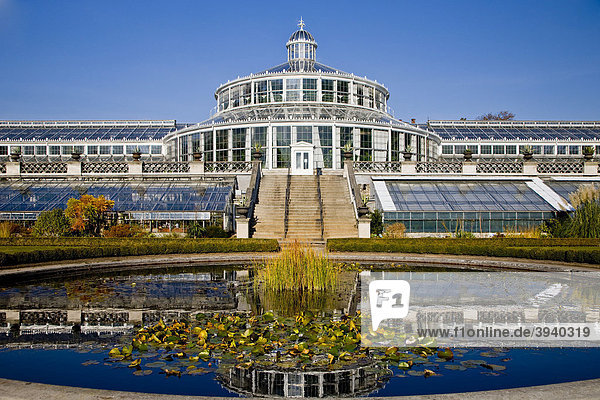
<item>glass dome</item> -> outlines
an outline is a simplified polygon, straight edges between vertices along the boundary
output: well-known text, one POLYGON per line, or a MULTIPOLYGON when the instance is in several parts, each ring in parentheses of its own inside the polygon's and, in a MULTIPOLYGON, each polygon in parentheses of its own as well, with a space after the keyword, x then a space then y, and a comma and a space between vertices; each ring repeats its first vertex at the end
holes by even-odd
POLYGON ((290 37, 286 45, 288 53, 288 62, 292 71, 314 71, 314 67, 316 56, 316 52, 317 44, 313 36, 309 32, 304 30, 304 23, 301 18, 299 24, 300 29, 294 32, 290 37))

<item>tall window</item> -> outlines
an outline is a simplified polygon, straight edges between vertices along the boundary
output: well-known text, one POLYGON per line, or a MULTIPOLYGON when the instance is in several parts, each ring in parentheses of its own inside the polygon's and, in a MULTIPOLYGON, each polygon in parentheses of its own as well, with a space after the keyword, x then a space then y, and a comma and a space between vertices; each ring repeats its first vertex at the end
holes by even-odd
POLYGON ((323 161, 323 168, 333 168, 332 155, 333 142, 332 137, 332 126, 319 126, 318 128, 319 142, 322 153, 323 161))
POLYGON ((228 130, 216 130, 216 161, 228 161, 228 130))
POLYGON ((229 95, 228 90, 223 90, 219 95, 219 111, 221 111, 226 110, 229 106, 229 95))
POLYGON ((281 79, 277 79, 273 80, 270 80, 271 101, 276 102, 282 102, 283 100, 283 80, 281 79))
POLYGON ((232 130, 233 154, 232 152, 233 161, 246 161, 246 128, 236 128, 232 130))
POLYGON ((246 83, 248 84, 244 84, 240 85, 240 93, 242 100, 242 104, 245 105, 251 104, 252 99, 251 98, 251 83, 246 83))
POLYGON ((254 127, 252 131, 251 145, 254 147, 258 145, 261 146, 262 156, 262 162, 264 166, 266 159, 267 148, 266 150, 267 142, 267 127, 254 127))
POLYGON ((325 102, 333 102, 334 100, 334 80, 324 79, 322 81, 322 101, 325 102))
POLYGON ((204 161, 208 161, 209 162, 214 161, 213 152, 214 148, 213 143, 213 132, 211 131, 209 132, 204 132, 203 137, 204 135, 204 161))
POLYGON ((317 79, 308 78, 304 78, 306 79, 303 79, 303 101, 316 101, 317 99, 317 79))
POLYGON ((372 154, 372 130, 370 129, 360 128, 360 161, 370 161, 373 159, 372 154))
POLYGON ((353 148, 353 137, 352 128, 350 127, 340 127, 340 147, 344 148, 347 144, 348 145, 353 148))
POLYGON ((391 134, 391 161, 398 161, 402 160, 400 154, 403 149, 401 147, 402 136, 402 132, 398 131, 392 131, 391 134))
POLYGON ((295 79, 287 79, 286 82, 286 101, 300 101, 301 97, 300 98, 301 88, 301 79, 297 79, 293 78, 295 79))
POLYGON ((274 157, 273 164, 278 168, 286 168, 290 166, 290 157, 291 153, 290 149, 291 139, 291 126, 285 126, 283 127, 275 127, 274 142, 274 157))
POLYGON ((267 103, 268 99, 267 80, 261 80, 263 81, 259 81, 255 82, 255 98, 254 102, 255 104, 262 103, 267 103))
POLYGON ((337 102, 340 103, 348 103, 349 101, 349 83, 346 81, 342 81, 338 80, 337 83, 337 102))

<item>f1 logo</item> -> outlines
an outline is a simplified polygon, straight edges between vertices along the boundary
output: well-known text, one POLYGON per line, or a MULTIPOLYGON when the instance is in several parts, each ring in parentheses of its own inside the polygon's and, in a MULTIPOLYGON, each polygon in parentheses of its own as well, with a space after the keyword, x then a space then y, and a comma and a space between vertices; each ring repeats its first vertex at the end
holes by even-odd
POLYGON ((408 282, 403 280, 375 280, 370 282, 369 287, 369 295, 371 314, 371 318, 373 330, 376 331, 383 320, 388 319, 400 319, 404 318, 408 315, 410 292, 410 286, 408 282))

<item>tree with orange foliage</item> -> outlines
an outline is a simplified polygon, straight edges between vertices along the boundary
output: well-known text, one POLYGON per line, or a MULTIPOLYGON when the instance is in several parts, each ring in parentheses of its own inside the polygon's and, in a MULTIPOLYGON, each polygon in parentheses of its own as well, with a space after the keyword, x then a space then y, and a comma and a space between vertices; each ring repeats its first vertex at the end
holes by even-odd
POLYGON ((106 199, 103 195, 96 197, 89 195, 82 195, 80 199, 70 198, 67 203, 65 214, 70 221, 72 230, 81 234, 86 234, 94 236, 100 236, 100 231, 106 221, 106 213, 112 209, 114 205, 114 201, 106 199))

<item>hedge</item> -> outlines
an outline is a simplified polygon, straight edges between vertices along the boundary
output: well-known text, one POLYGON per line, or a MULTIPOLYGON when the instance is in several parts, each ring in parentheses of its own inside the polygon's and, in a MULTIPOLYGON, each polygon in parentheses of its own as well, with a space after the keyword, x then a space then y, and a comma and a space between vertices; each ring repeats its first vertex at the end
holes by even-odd
POLYGON ((484 239, 450 239, 417 238, 413 239, 329 239, 326 245, 330 251, 359 252, 420 253, 488 256, 522 258, 600 264, 600 240, 596 239, 524 239, 520 238, 484 239))
MULTIPOLYGON (((56 248, 41 250, 26 251, 11 253, 3 253, 0 246, 0 266, 63 260, 70 260, 86 258, 170 254, 209 253, 240 252, 269 252, 278 250, 279 246, 277 240, 263 239, 154 239, 149 240, 123 239, 110 240, 100 239, 95 243, 87 238, 77 238, 83 240, 71 242, 71 247, 67 242, 60 239, 55 239, 56 248), (72 246, 75 242, 80 245, 72 246)), ((14 245, 23 246, 24 241, 9 244, 14 245)), ((36 246, 43 245, 36 240, 36 246)))

